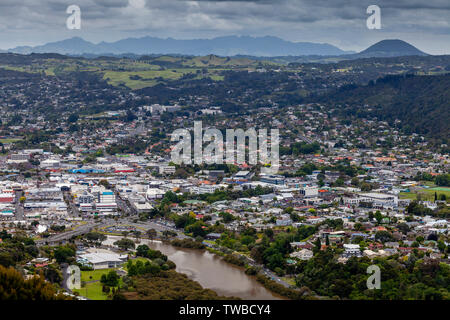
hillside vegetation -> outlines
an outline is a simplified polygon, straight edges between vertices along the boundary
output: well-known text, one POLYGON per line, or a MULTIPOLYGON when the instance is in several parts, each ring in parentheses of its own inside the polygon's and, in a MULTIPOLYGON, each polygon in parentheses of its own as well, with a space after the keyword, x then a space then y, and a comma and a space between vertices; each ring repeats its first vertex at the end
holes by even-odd
POLYGON ((450 74, 434 76, 416 76, 412 75, 388 76, 370 82, 365 86, 347 85, 335 92, 321 97, 320 101, 330 103, 336 107, 336 112, 347 117, 363 117, 372 116, 397 126, 403 130, 405 134, 417 133, 426 135, 443 143, 448 143, 450 127, 450 74))

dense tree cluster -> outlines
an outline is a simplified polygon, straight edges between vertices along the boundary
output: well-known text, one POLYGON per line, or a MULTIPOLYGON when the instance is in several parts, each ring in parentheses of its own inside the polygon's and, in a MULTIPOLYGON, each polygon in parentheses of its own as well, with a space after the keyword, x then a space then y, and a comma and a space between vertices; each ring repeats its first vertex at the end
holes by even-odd
POLYGON ((325 103, 329 102, 340 107, 335 109, 337 114, 349 118, 366 118, 375 117, 381 120, 389 122, 392 126, 397 125, 407 134, 415 133, 424 134, 435 139, 439 144, 448 143, 449 131, 450 111, 448 107, 450 79, 450 74, 436 76, 389 75, 370 83, 366 86, 343 86, 333 94, 325 95, 319 100, 325 103), (396 125, 395 120, 401 120, 396 125))
POLYGON ((34 241, 30 238, 19 234, 13 236, 5 231, 0 231, 0 239, 3 239, 0 243, 0 265, 7 267, 11 266, 15 266, 18 264, 26 262, 38 256, 39 252, 36 246, 34 241))
POLYGON ((218 295, 212 290, 202 288, 198 282, 189 279, 186 275, 171 270, 167 271, 162 271, 156 274, 148 273, 133 277, 132 287, 128 291, 122 292, 123 296, 127 299, 132 300, 210 300, 233 299, 239 299, 234 297, 223 297, 218 295))
POLYGON ((171 245, 175 246, 176 247, 188 248, 197 249, 205 249, 206 247, 202 242, 190 240, 191 239, 182 239, 184 240, 179 239, 175 239, 171 241, 171 245))
POLYGON ((66 300, 71 299, 66 296, 58 293, 52 284, 45 281, 43 276, 37 275, 26 280, 24 278, 21 274, 12 267, 6 268, 0 265, 0 301, 13 300, 32 300, 36 301, 49 300, 66 300))
POLYGON ((421 299, 437 300, 450 298, 450 267, 444 263, 424 257, 420 258, 421 254, 417 251, 413 253, 405 260, 396 255, 386 258, 376 258, 372 261, 366 257, 362 258, 351 258, 344 264, 337 262, 334 252, 330 249, 318 252, 310 261, 302 261, 297 264, 296 269, 297 276, 296 281, 298 287, 306 286, 318 295, 346 299, 383 299, 392 300, 421 299), (366 271, 368 266, 374 264, 379 266, 381 271, 381 290, 369 290, 366 283, 369 276, 366 271))

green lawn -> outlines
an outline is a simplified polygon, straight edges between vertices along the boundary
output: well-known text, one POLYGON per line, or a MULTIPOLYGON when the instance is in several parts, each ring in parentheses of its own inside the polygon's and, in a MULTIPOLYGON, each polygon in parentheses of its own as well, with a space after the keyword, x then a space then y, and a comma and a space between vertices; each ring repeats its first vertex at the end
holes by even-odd
POLYGON ((92 300, 107 300, 107 295, 102 292, 102 284, 98 281, 99 282, 90 283, 86 284, 84 288, 79 289, 75 289, 72 291, 78 292, 80 295, 92 300))
POLYGON ((423 194, 422 198, 423 200, 434 201, 434 197, 436 192, 439 200, 440 195, 443 194, 447 197, 447 202, 450 202, 450 188, 436 187, 438 188, 422 189, 411 192, 401 192, 398 196, 402 199, 407 199, 416 200, 417 198, 417 193, 421 193, 423 194))
POLYGON ((282 277, 281 280, 282 280, 290 285, 294 286, 296 285, 295 278, 289 277, 282 277))
POLYGON ((207 74, 197 74, 198 68, 170 68, 163 70, 152 70, 130 71, 105 71, 103 77, 108 83, 114 86, 124 85, 133 90, 141 89, 147 87, 153 86, 159 83, 158 78, 162 78, 164 80, 176 80, 187 74, 191 73, 195 75, 195 79, 200 79, 204 77, 211 77, 212 80, 219 81, 223 81, 224 76, 217 74, 222 70, 228 70, 226 69, 214 69, 208 70, 207 74), (134 76, 139 76, 141 79, 130 79, 134 76))
POLYGON ((85 281, 86 282, 96 280, 100 280, 101 277, 104 273, 105 275, 107 274, 111 271, 115 271, 117 269, 111 269, 104 269, 89 271, 82 271, 81 274, 81 281, 85 281))
POLYGON ((436 186, 434 182, 435 181, 420 181, 420 185, 421 184, 425 186, 431 187, 435 187, 436 186))
POLYGON ((109 84, 116 86, 122 84, 134 90, 146 87, 153 86, 158 83, 157 82, 156 78, 175 80, 181 78, 184 74, 192 72, 195 73, 196 69, 169 69, 167 70, 149 70, 134 72, 129 72, 106 71, 104 75, 104 79, 108 81, 109 84), (133 76, 138 76, 142 79, 137 79, 135 80, 129 78, 133 76))
MULTIPOLYGON (((81 281, 86 282, 85 286, 80 289, 75 289, 72 291, 80 293, 80 295, 92 300, 107 300, 107 295, 102 292, 102 288, 103 286, 100 281, 101 276, 110 272, 110 271, 114 271, 118 269, 105 269, 89 271, 81 271, 81 281)), ((119 284, 120 285, 122 284, 122 280, 120 277, 119 284)))
POLYGON ((21 139, 0 139, 0 142, 5 144, 6 143, 12 143, 17 142, 23 140, 21 139))
POLYGON ((449 193, 450 191, 450 187, 436 187, 429 190, 435 191, 438 192, 444 191, 442 192, 447 193, 445 192, 449 193))

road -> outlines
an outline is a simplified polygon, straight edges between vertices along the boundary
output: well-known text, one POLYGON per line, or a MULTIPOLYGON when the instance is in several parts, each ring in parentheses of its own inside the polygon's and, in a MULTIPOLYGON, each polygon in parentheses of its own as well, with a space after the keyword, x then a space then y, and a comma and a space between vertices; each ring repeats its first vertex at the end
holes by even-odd
POLYGON ((190 238, 181 231, 162 222, 156 221, 144 221, 134 222, 135 218, 125 217, 127 218, 120 218, 117 222, 113 219, 106 219, 101 223, 105 226, 114 226, 114 225, 118 226, 123 225, 136 227, 136 228, 145 230, 154 229, 158 232, 171 231, 177 233, 177 238, 182 239, 190 238))
POLYGON ((99 222, 95 222, 91 221, 84 225, 80 226, 74 230, 70 230, 47 238, 37 240, 36 243, 40 245, 47 244, 56 243, 69 240, 73 237, 85 234, 91 231, 96 228, 102 228, 110 226, 132 226, 146 230, 150 229, 154 229, 161 233, 164 231, 171 231, 177 233, 176 238, 181 239, 185 239, 190 237, 185 235, 180 231, 175 228, 159 223, 149 221, 145 222, 134 223, 128 218, 123 218, 116 221, 113 219, 107 219, 103 221, 99 222))
POLYGON ((116 193, 116 200, 117 206, 120 211, 127 216, 133 215, 137 215, 137 212, 127 204, 127 202, 121 199, 118 193, 116 193))
MULTIPOLYGON (((118 206, 126 216, 118 219, 117 221, 112 218, 104 218, 99 222, 90 222, 77 228, 77 229, 58 234, 49 238, 43 239, 37 241, 38 244, 53 243, 68 240, 73 237, 87 233, 96 228, 102 228, 110 226, 118 226, 122 225, 127 226, 132 226, 137 228, 146 230, 153 229, 161 233, 165 231, 171 231, 177 234, 176 238, 181 239, 192 238, 187 236, 181 231, 172 226, 168 225, 168 222, 164 222, 163 220, 143 221, 133 222, 136 220, 136 216, 133 217, 134 210, 128 206, 126 202, 117 197, 118 206)), ((244 256, 249 265, 259 268, 263 274, 273 280, 287 288, 291 288, 291 285, 283 280, 263 265, 257 263, 244 256)), ((74 206, 71 200, 70 202, 69 200, 71 211, 74 206)), ((218 249, 222 247, 215 245, 211 247, 218 249)), ((76 212, 79 214, 78 209, 75 208, 76 212)), ((23 212, 23 206, 22 208, 22 214, 23 212)))
POLYGON ((21 191, 16 191, 15 194, 15 215, 17 220, 22 221, 24 220, 24 209, 23 205, 20 201, 20 199, 23 195, 23 192, 21 191))
POLYGON ((93 229, 101 226, 103 224, 101 223, 96 223, 88 222, 87 224, 79 226, 79 227, 74 230, 70 230, 50 237, 42 239, 36 240, 37 245, 42 245, 48 243, 48 244, 60 242, 68 240, 73 237, 76 236, 88 233, 89 232, 93 229))
POLYGON ((64 193, 63 191, 64 200, 69 204, 68 209, 68 214, 72 217, 81 217, 81 213, 80 212, 74 203, 71 198, 70 192, 65 191, 64 193))

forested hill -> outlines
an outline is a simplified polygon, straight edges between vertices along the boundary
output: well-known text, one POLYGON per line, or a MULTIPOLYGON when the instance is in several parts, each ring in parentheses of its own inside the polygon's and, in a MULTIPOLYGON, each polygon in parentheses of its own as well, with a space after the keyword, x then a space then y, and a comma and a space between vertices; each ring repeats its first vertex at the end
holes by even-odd
POLYGON ((371 82, 365 86, 350 85, 342 87, 337 91, 318 98, 322 102, 326 102, 337 107, 336 112, 348 118, 374 116, 393 125, 396 119, 401 120, 396 124, 408 134, 415 133, 423 134, 442 143, 450 143, 450 74, 427 76, 406 75, 394 76, 390 75, 371 82))

